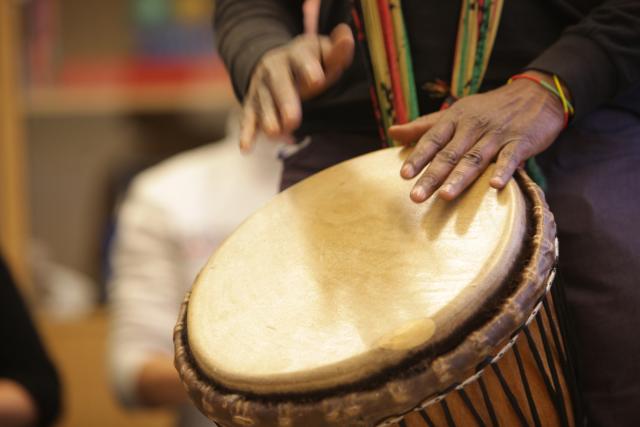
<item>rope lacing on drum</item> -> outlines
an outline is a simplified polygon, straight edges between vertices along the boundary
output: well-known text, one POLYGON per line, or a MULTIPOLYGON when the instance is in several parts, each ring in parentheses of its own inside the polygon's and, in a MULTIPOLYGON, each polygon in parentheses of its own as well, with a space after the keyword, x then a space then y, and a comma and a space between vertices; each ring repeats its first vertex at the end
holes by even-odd
MULTIPOLYGON (((445 399, 454 390, 458 392, 464 403, 479 427, 487 427, 464 388, 477 380, 493 427, 499 427, 498 419, 482 376, 485 369, 490 366, 494 372, 505 394, 522 426, 529 426, 524 412, 506 381, 497 363, 509 350, 513 349, 519 373, 534 426, 541 427, 542 425, 526 374, 520 352, 515 344, 519 336, 524 335, 537 367, 541 374, 548 394, 558 414, 563 427, 569 427, 567 408, 563 398, 562 388, 547 335, 544 332, 542 316, 537 315, 542 311, 550 327, 552 339, 562 366, 570 393, 575 397, 577 388, 571 372, 573 367, 567 354, 567 348, 562 346, 555 319, 550 315, 551 307, 546 299, 551 291, 556 300, 554 304, 556 311, 564 309, 563 296, 552 286, 556 273, 555 265, 546 280, 544 291, 527 320, 514 332, 509 340, 495 356, 486 358, 476 368, 476 372, 461 383, 451 386, 434 397, 423 402, 416 408, 402 415, 389 418, 378 426, 388 426, 397 422, 402 427, 407 425, 403 418, 409 413, 417 412, 429 427, 437 427, 424 409, 436 404, 441 404, 448 427, 456 426, 445 399), (539 350, 528 327, 536 319, 550 376, 547 373, 539 350)), ((558 319, 559 329, 564 333, 567 327, 558 319)), ((574 408, 574 413, 580 413, 579 409, 574 408)), ((574 398, 574 405, 580 403, 574 398)))

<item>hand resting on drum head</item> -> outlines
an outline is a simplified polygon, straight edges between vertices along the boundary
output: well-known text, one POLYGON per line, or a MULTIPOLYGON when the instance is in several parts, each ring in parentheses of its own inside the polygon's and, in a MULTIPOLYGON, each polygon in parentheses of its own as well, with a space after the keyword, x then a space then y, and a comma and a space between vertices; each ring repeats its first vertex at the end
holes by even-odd
MULTIPOLYGON (((411 180, 424 170, 411 191, 411 199, 419 204, 437 192, 440 197, 449 200, 456 198, 487 169, 488 165, 497 157, 497 166, 490 181, 491 186, 498 189, 504 188, 518 166, 523 162, 548 148, 562 131, 564 123, 563 107, 561 101, 548 90, 531 80, 520 79, 491 91, 462 98, 447 109, 423 116, 410 123, 391 127, 388 132, 393 139, 406 145, 417 143, 416 147, 401 168, 401 177, 411 180)), ((530 71, 526 73, 542 80, 551 79, 547 74, 530 71)))

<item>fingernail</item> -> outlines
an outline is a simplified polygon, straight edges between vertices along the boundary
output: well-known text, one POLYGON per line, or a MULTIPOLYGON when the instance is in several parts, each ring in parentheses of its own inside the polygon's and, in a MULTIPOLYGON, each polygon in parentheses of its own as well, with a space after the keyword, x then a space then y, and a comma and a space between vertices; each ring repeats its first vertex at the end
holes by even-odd
POLYGON ((289 103, 285 105, 283 109, 288 120, 293 121, 299 120, 298 119, 298 114, 299 116, 298 110, 294 104, 289 103))
POLYGON ((310 67, 308 68, 307 69, 307 77, 310 83, 315 84, 321 81, 321 72, 317 69, 314 67, 310 67))
POLYGON ((453 187, 454 187, 452 183, 447 183, 449 184, 445 184, 441 189, 442 192, 448 193, 452 193, 453 191, 453 187))
POLYGON ((415 170, 412 164, 408 163, 406 163, 402 166, 401 171, 401 175, 406 178, 412 178, 415 174, 415 170))
POLYGON ((414 187, 411 192, 411 198, 415 201, 423 201, 426 197, 426 193, 423 187, 414 187))
POLYGON ((290 117, 294 117, 296 114, 296 109, 294 105, 290 103, 286 103, 284 107, 285 114, 290 117))
POLYGON ((494 187, 502 187, 503 185, 503 181, 501 178, 494 176, 494 177, 490 179, 490 185, 494 187))
POLYGON ((270 120, 264 122, 264 130, 267 135, 272 136, 276 134, 276 126, 274 122, 270 120))

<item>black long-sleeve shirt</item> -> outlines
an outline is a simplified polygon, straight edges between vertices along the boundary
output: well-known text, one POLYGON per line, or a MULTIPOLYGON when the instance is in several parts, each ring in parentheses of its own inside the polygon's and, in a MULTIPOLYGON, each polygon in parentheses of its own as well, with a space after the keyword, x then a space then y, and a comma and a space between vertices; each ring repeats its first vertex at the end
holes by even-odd
MULTIPOLYGON (((640 0, 520 0, 505 2, 494 49, 481 91, 502 85, 512 75, 524 69, 536 69, 558 75, 567 85, 573 98, 578 118, 605 102, 615 102, 621 107, 640 113, 640 0)), ((219 50, 230 72, 236 93, 240 99, 244 96, 254 67, 264 53, 287 42, 302 31, 302 0, 218 0, 214 20, 219 50)), ((402 0, 412 54, 417 87, 438 79, 449 81, 452 67, 460 3, 456 1, 422 0, 402 0)), ((357 45, 353 64, 338 83, 322 95, 304 105, 304 121, 302 133, 316 130, 373 131, 375 126, 370 103, 362 52, 357 45)), ((319 32, 327 35, 337 23, 350 21, 349 0, 324 0, 320 9, 319 32)), ((419 103, 422 114, 434 111, 442 100, 433 100, 425 91, 419 90, 419 103)))
POLYGON ((21 299, 6 265, 0 256, 0 378, 13 380, 25 388, 34 401, 38 411, 38 426, 49 426, 54 422, 60 411, 60 385, 57 373, 46 353, 24 303, 21 299))

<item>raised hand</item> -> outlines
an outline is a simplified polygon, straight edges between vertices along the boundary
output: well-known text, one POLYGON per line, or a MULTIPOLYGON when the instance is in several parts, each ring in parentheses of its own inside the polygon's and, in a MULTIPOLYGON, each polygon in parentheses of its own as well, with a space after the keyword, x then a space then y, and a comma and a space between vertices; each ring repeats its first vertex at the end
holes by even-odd
POLYGON ((266 53, 259 62, 252 76, 248 92, 244 100, 243 115, 240 138, 240 146, 243 151, 249 151, 254 144, 256 133, 261 130, 271 137, 290 133, 299 126, 302 118, 301 100, 306 100, 320 93, 336 81, 353 60, 354 40, 350 27, 345 24, 340 24, 327 36, 308 34, 298 36, 289 43, 266 53))

